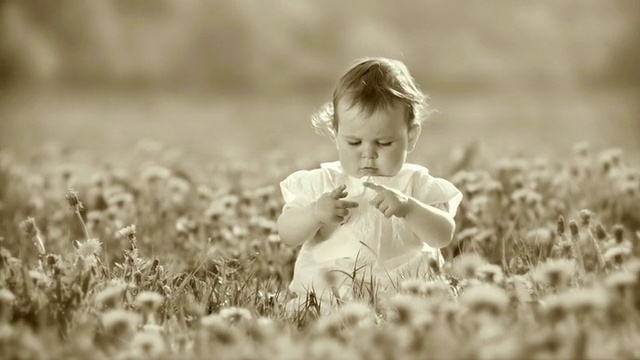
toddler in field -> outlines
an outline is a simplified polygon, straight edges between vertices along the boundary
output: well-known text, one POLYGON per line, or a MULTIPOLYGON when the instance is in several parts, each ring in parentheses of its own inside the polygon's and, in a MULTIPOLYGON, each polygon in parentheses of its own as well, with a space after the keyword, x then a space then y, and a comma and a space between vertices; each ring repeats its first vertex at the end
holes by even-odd
POLYGON ((280 183, 285 204, 277 224, 281 240, 292 247, 302 245, 296 261, 290 291, 298 296, 293 303, 301 304, 311 290, 321 304, 332 303, 333 298, 348 299, 352 291, 354 269, 358 279, 384 286, 395 284, 404 277, 415 277, 419 268, 427 269, 429 260, 441 266, 444 261, 439 249, 450 244, 455 227, 453 219, 463 194, 449 181, 431 176, 427 167, 406 163, 406 156, 416 145, 426 113, 425 97, 402 62, 385 58, 367 58, 353 64, 337 82, 332 99, 312 119, 314 127, 330 136, 337 146, 338 161, 321 164, 317 169, 295 171, 280 183))

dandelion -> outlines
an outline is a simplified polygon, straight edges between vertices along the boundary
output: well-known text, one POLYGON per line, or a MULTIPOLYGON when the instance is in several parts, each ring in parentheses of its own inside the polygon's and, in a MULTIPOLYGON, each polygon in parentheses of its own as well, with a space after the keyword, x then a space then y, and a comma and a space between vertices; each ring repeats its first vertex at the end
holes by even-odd
POLYGON ((365 304, 357 302, 348 302, 341 307, 339 312, 339 316, 343 325, 348 328, 357 327, 366 323, 367 324, 373 323, 373 314, 371 308, 365 304))
POLYGON ((580 288, 564 294, 569 309, 578 314, 584 314, 605 309, 608 305, 610 300, 610 296, 607 290, 598 286, 593 288, 580 288))
POLYGON ((453 259, 451 265, 451 274, 459 278, 472 278, 476 276, 476 272, 479 267, 483 265, 487 264, 487 262, 484 258, 479 255, 475 253, 464 253, 457 257, 453 259))
POLYGON ((30 270, 29 273, 29 277, 35 282, 38 287, 43 288, 47 287, 51 282, 51 279, 46 275, 42 272, 38 270, 30 270))
POLYGON ((530 246, 535 249, 543 249, 548 247, 552 245, 553 239, 552 235, 552 231, 546 228, 539 228, 530 231, 526 233, 524 238, 525 242, 530 246))
POLYGON ((426 281, 419 279, 406 279, 401 282, 400 286, 401 290, 411 295, 421 296, 425 295, 426 291, 426 281))
POLYGON ((106 311, 102 315, 102 323, 106 331, 111 334, 118 335, 127 336, 136 328, 140 321, 140 316, 133 312, 121 309, 114 309, 106 311))
POLYGON ((550 259, 539 265, 533 274, 533 280, 539 285, 548 285, 554 288, 557 288, 566 285, 573 276, 577 264, 573 260, 563 259, 550 259))
POLYGON ((117 307, 118 303, 123 299, 124 293, 126 289, 126 284, 120 284, 118 285, 112 285, 106 288, 100 292, 96 294, 95 299, 96 304, 100 308, 104 308, 111 309, 117 307))
POLYGON ((34 218, 28 217, 27 219, 21 222, 19 226, 22 230, 24 232, 31 238, 38 251, 40 255, 44 255, 46 253, 43 241, 41 235, 40 231, 35 222, 34 218))
POLYGON ((164 354, 166 347, 164 341, 161 336, 154 332, 143 331, 141 332, 137 332, 133 337, 131 345, 133 355, 142 358, 155 358, 159 357, 164 354))
POLYGON ((164 300, 164 296, 156 292, 148 291, 142 291, 136 296, 135 303, 136 307, 144 313, 151 313, 156 311, 162 304, 164 300))
POLYGON ((92 238, 83 242, 79 242, 79 245, 76 251, 79 256, 86 258, 95 255, 97 255, 101 248, 101 242, 96 238, 92 238))
POLYGON ((236 307, 228 307, 220 310, 220 315, 223 319, 229 323, 234 324, 250 321, 253 317, 250 311, 244 308, 236 307))
POLYGON ((130 239, 135 237, 136 236, 137 228, 135 224, 133 224, 119 230, 116 232, 116 236, 120 238, 126 237, 130 239))
POLYGON ((200 324, 202 328, 209 336, 209 337, 218 342, 224 344, 231 344, 235 343, 238 339, 238 334, 229 326, 229 322, 222 317, 221 315, 217 314, 212 314, 200 318, 200 324))
POLYGON ((424 292, 424 296, 428 298, 434 298, 436 299, 441 298, 452 299, 454 295, 450 286, 447 282, 440 280, 426 282, 424 292))
POLYGON ((611 289, 620 296, 624 296, 625 293, 631 292, 634 286, 638 283, 638 279, 636 275, 631 272, 625 271, 620 271, 610 275, 604 280, 604 284, 606 288, 611 289))
POLYGON ((486 264, 479 267, 476 271, 477 276, 480 280, 491 283, 496 284, 501 284, 504 280, 504 275, 501 267, 497 265, 493 264, 486 264))
POLYGON ((185 234, 195 233, 196 232, 198 227, 197 224, 191 217, 187 216, 183 216, 179 218, 178 218, 175 225, 176 230, 180 233, 185 234))
POLYGON ((618 245, 619 246, 614 246, 606 250, 603 256, 606 263, 612 265, 619 265, 630 258, 631 254, 631 248, 626 246, 618 245))
POLYGON ((580 226, 584 227, 588 227, 594 214, 591 210, 587 209, 583 209, 578 212, 578 213, 580 220, 580 226))
POLYGON ((419 297, 405 294, 396 294, 389 299, 389 306, 387 315, 390 320, 399 324, 409 324, 421 314, 424 310, 424 306, 419 297))
POLYGON ((483 313, 485 312, 491 315, 498 315, 506 309, 509 303, 509 296, 500 288, 496 286, 487 284, 482 284, 467 288, 460 296, 460 302, 473 312, 478 313, 483 313))
POLYGON ((168 179, 171 175, 171 171, 165 167, 159 166, 153 165, 155 166, 150 166, 145 169, 140 175, 140 179, 144 182, 150 184, 154 184, 160 181, 168 179))

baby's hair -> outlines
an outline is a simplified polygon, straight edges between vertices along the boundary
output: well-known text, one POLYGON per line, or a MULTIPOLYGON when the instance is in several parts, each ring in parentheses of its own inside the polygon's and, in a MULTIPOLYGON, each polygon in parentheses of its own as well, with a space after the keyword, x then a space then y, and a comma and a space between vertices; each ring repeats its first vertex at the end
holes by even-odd
POLYGON ((337 133, 339 120, 334 112, 340 100, 349 101, 349 108, 358 105, 367 117, 379 110, 385 109, 398 103, 402 103, 406 109, 406 121, 409 126, 422 124, 429 113, 426 102, 427 96, 420 90, 405 64, 397 60, 380 57, 361 59, 355 62, 338 80, 334 88, 332 101, 325 103, 312 117, 312 125, 319 134, 328 134, 333 136, 337 133))

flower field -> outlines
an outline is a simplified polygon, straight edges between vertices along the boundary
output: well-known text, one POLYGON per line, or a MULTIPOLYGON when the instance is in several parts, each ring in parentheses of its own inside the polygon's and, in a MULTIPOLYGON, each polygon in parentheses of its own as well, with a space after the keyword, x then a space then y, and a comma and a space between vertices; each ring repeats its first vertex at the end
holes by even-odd
POLYGON ((132 149, 126 159, 116 162, 65 147, 43 147, 21 158, 7 151, 0 153, 0 359, 425 359, 495 359, 640 358, 640 168, 630 165, 620 149, 594 150, 584 143, 575 145, 573 153, 553 159, 508 157, 474 166, 463 154, 444 176, 461 189, 465 196, 456 218, 457 228, 453 244, 443 251, 448 263, 442 268, 433 267, 431 277, 399 279, 395 291, 378 291, 375 283, 362 283, 353 289, 355 301, 337 301, 332 308, 322 307, 311 295, 300 309, 288 312, 284 306, 292 297, 287 291, 297 250, 280 243, 275 223, 283 204, 277 183, 296 168, 318 166, 312 161, 273 156, 256 163, 238 165, 232 161, 203 162, 164 145, 142 141, 132 149))

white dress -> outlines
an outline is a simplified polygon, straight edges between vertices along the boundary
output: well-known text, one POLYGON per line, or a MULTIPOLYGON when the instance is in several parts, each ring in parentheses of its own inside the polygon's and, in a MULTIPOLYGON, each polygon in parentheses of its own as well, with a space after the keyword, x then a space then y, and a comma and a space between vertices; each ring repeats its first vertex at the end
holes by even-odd
POLYGON ((291 292, 303 296, 311 289, 318 297, 330 294, 344 296, 351 286, 349 277, 355 273, 366 279, 371 279, 371 275, 382 283, 397 281, 398 277, 410 276, 410 272, 425 266, 425 259, 434 258, 440 266, 444 261, 439 249, 432 248, 405 226, 403 219, 395 217, 387 218, 368 202, 376 195, 374 190, 364 187, 362 183, 366 181, 391 187, 428 205, 437 206, 454 216, 462 199, 462 193, 449 181, 431 176, 427 168, 413 164, 404 164, 398 174, 392 177, 374 176, 355 178, 345 173, 339 161, 321 164, 319 169, 296 171, 279 184, 285 203, 283 211, 292 207, 304 207, 315 201, 323 194, 333 190, 342 184, 346 184, 348 195, 345 199, 359 202, 359 207, 350 209, 350 213, 343 223, 324 227, 314 236, 306 240, 302 246, 295 264, 293 278, 289 288, 291 292))

